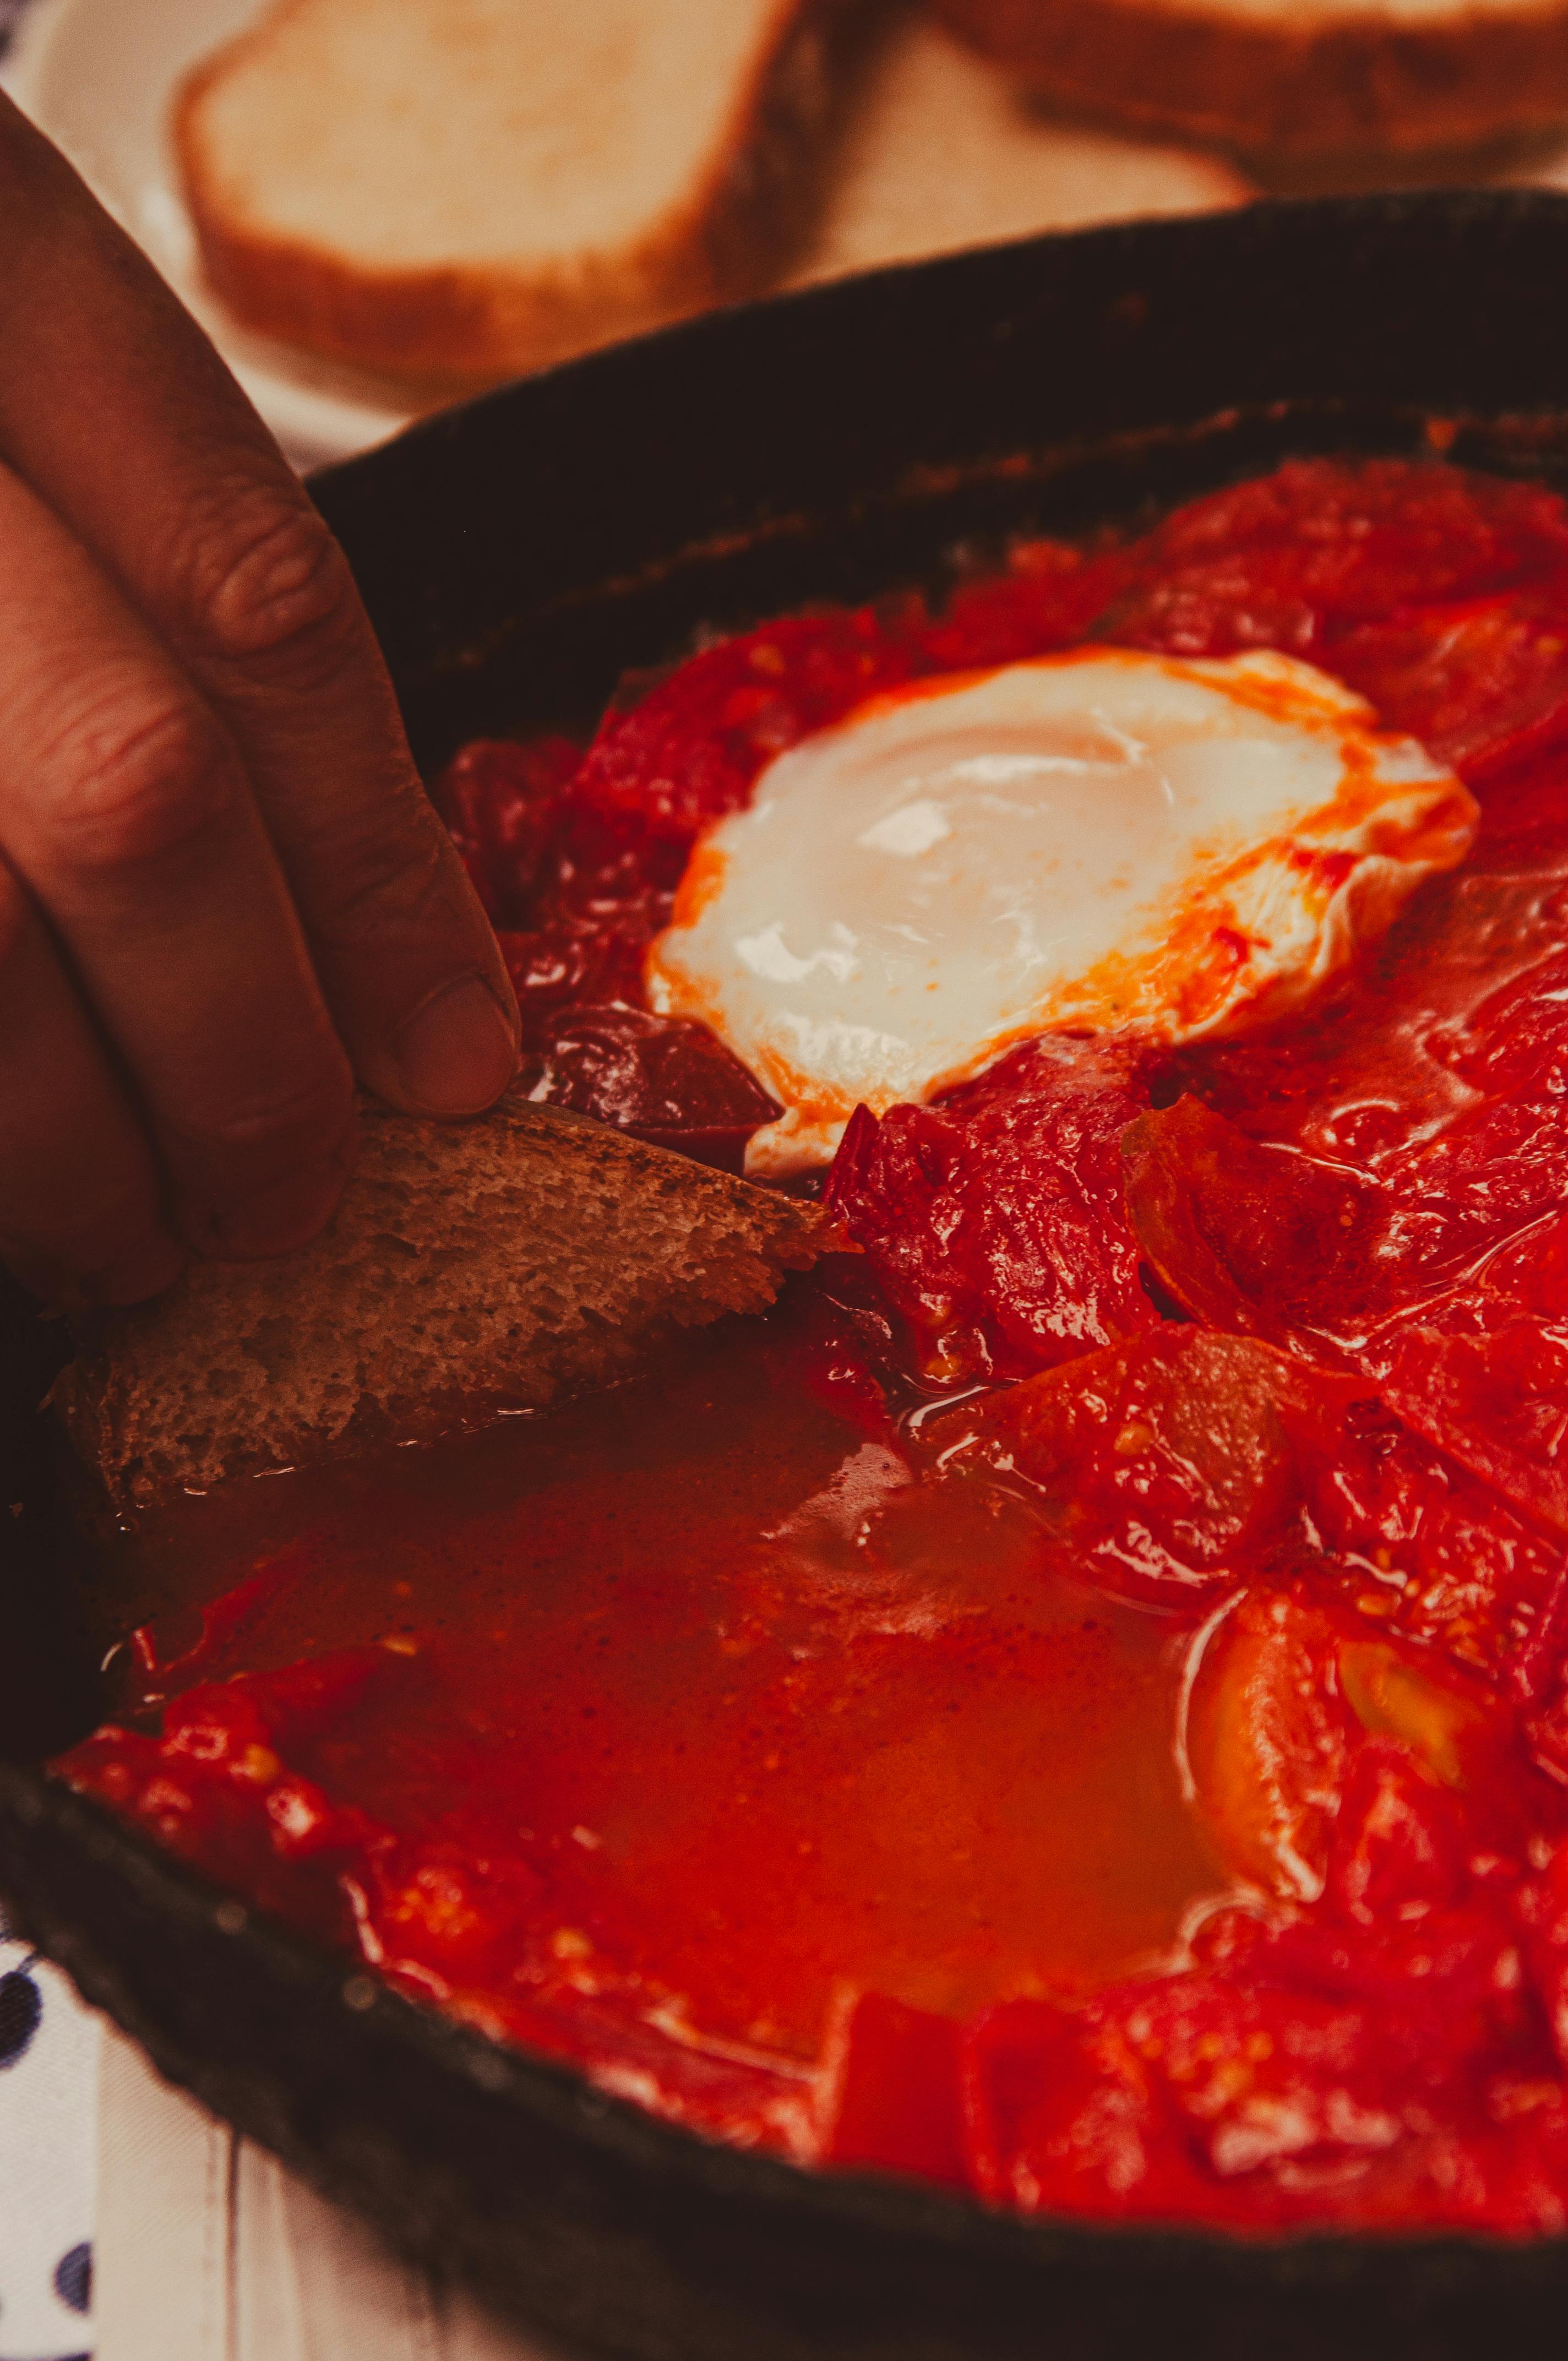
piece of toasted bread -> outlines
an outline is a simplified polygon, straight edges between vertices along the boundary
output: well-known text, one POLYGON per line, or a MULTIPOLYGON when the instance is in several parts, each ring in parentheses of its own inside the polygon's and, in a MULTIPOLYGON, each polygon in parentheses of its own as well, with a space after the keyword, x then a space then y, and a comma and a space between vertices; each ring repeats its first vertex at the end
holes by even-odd
POLYGON ((564 1110, 532 1105, 514 1093, 487 1115, 464 1124, 427 1122, 367 1105, 359 1157, 333 1222, 311 1246, 276 1262, 194 1264, 170 1294, 133 1311, 104 1315, 82 1335, 80 1355, 57 1383, 54 1400, 78 1449, 120 1508, 382 1439, 426 1440, 503 1408, 542 1408, 564 1394, 614 1381, 674 1331, 769 1304, 787 1270, 809 1267, 830 1234, 818 1209, 698 1166, 564 1110))
POLYGON ((814 195, 810 161, 832 118, 831 48, 861 0, 280 0, 259 23, 202 64, 178 92, 172 118, 176 151, 206 271, 216 291, 247 325, 338 360, 429 381, 455 383, 512 374, 767 283, 806 226, 814 195))
POLYGON ((937 0, 948 25, 1054 102, 1150 131, 1178 134, 1278 156, 1395 153, 1470 146, 1568 120, 1568 0, 937 0))
POLYGON ((900 26, 871 67, 846 135, 821 224, 799 276, 807 280, 1044 230, 1149 214, 1207 210, 1242 203, 1255 193, 1237 171, 1217 159, 1047 122, 1002 71, 935 26, 918 20, 900 26))

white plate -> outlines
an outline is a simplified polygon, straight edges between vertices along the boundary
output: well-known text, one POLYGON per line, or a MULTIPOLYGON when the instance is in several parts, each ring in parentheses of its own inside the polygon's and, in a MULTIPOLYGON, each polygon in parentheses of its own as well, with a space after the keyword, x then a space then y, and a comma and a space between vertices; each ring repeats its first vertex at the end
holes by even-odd
POLYGON ((392 392, 253 335, 230 318, 203 281, 191 224, 181 200, 166 131, 171 93, 187 68, 259 14, 259 0, 36 0, 24 16, 3 77, 15 100, 72 160, 102 201, 140 245, 202 324, 295 464, 302 468, 338 458, 382 441, 409 421, 392 392))

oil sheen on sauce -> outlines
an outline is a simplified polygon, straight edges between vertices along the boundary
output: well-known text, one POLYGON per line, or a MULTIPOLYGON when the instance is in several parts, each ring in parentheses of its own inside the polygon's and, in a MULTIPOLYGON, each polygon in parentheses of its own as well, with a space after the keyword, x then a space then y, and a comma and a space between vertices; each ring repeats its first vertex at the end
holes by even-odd
MULTIPOLYGON (((540 1914, 553 1948, 636 1979, 647 2003, 718 2038, 813 2060, 835 1991, 848 1983, 958 2017, 1021 1993, 1076 1994, 1172 1953, 1187 1916, 1228 1883, 1179 1785, 1173 1738, 1188 1625, 1036 1567, 1024 1515, 989 1487, 922 1494, 893 1430, 872 1434, 847 1389, 790 1382, 806 1347, 788 1312, 688 1345, 657 1374, 543 1420, 516 1420, 440 1446, 253 1483, 160 1513, 128 1545, 187 1604, 231 1590, 259 1565, 288 1569, 271 1598, 200 1653, 207 1680, 372 1642, 406 1656, 291 1762, 380 1823, 512 1850, 541 1876, 540 1914)), ((154 1629, 166 1661, 196 1636, 196 1619, 172 1609, 154 1629)))

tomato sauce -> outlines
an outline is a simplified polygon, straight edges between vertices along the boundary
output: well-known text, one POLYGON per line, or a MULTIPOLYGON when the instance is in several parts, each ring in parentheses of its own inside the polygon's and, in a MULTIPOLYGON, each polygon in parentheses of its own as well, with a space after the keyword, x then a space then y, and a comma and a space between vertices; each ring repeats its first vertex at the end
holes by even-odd
POLYGON ((916 2174, 1023 2211, 1187 2221, 1253 2235, 1312 2224, 1538 2235, 1568 2227, 1568 516, 1548 491, 1429 462, 1314 462, 1192 502, 1139 538, 1025 544, 935 612, 916 598, 769 623, 627 689, 586 750, 561 739, 466 747, 435 788, 518 983, 533 1091, 732 1170, 774 1103, 713 1035, 645 1008, 641 963, 704 828, 743 803, 771 757, 892 686, 1091 641, 1196 655, 1273 645, 1334 672, 1460 772, 1483 806, 1477 843, 1313 1009, 1245 1039, 1157 1052, 1125 1039, 1036 1041, 932 1105, 855 1115, 824 1187, 849 1240, 766 1319, 693 1340, 645 1378, 539 1420, 173 1504, 124 1540, 138 1579, 177 1603, 124 1652, 122 1714, 60 1767, 192 1861, 412 1993, 705 2133, 817 2164, 916 2174))

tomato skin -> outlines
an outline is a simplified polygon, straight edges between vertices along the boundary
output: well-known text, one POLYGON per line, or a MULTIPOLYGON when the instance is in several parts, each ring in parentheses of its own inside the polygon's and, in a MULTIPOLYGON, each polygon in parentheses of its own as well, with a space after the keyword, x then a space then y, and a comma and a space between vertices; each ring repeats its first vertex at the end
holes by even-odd
POLYGON ((638 924, 611 927, 563 918, 549 926, 498 932, 499 940, 519 1005, 524 1057, 541 1050, 563 1018, 607 1005, 641 1006, 647 934, 638 924))
POLYGON ((1217 1629, 1208 1647, 1190 1700, 1184 1742, 1196 1797, 1236 1874, 1283 1901, 1316 1901, 1323 1892, 1331 1835, 1342 1806, 1352 1754, 1352 1729, 1334 1681, 1335 1624, 1323 1609, 1282 1589, 1247 1592, 1217 1629))
POLYGON ((1027 1375, 1153 1324, 1158 1316, 1140 1280, 1137 1246, 1123 1211, 1119 1140, 1129 1121, 1146 1104, 1153 1060, 1121 1046, 1045 1040, 1028 1046, 929 1107, 897 1107, 878 1123, 863 1107, 853 1116, 828 1178, 824 1202, 843 1222, 905 1325, 920 1371, 929 1381, 948 1385, 1027 1375))
POLYGON ((565 1010, 540 1027, 538 1043, 523 1066, 521 1079, 532 1100, 595 1115, 629 1134, 737 1175, 742 1171, 747 1143, 759 1127, 776 1119, 784 1111, 708 1028, 694 1021, 652 1016, 638 1008, 612 1005, 565 1010))
POLYGON ((1306 1514, 1341 1593, 1367 1617, 1524 1699, 1536 1696, 1548 1671, 1562 1611, 1563 1548, 1487 1485, 1411 1432, 1382 1402, 1364 1397, 1349 1404, 1340 1427, 1307 1464, 1306 1514))
POLYGON ((1484 785, 1522 764, 1558 752, 1568 735, 1568 581, 1556 576, 1540 592, 1458 601, 1450 609, 1429 609, 1417 621, 1369 622, 1354 629, 1335 645, 1335 669, 1394 726, 1408 730, 1475 785, 1484 785))
POLYGON ((821 2125, 817 2161, 848 2169, 874 2169, 959 2187, 968 2181, 960 2079, 962 2027, 955 2021, 875 1993, 846 1993, 825 2046, 817 2103, 821 2125))
POLYGON ((1092 1568, 1096 1585, 1119 1596, 1172 1604, 1216 1594, 1270 1559, 1291 1536, 1300 1489, 1295 1450, 1279 1413, 1278 1397, 1295 1386, 1294 1373, 1266 1345, 1194 1327, 1160 1323, 1130 1339, 1020 1383, 989 1403, 973 1420, 971 1455, 1003 1469, 1036 1505, 1049 1546, 1066 1564, 1092 1568))
POLYGON ((1480 1477, 1517 1508, 1554 1532, 1568 1535, 1568 1342, 1540 1322, 1519 1320, 1480 1337, 1436 1336, 1421 1330, 1406 1333, 1382 1387, 1383 1398, 1409 1425, 1480 1477))
POLYGON ((1379 1225, 1379 1210, 1369 1190, 1343 1173, 1255 1141, 1194 1096, 1185 1094, 1172 1105, 1143 1115, 1124 1132, 1121 1142, 1129 1219, 1141 1249, 1174 1301, 1198 1321, 1287 1345, 1302 1338, 1323 1359, 1343 1358, 1325 1323, 1360 1314, 1364 1267, 1379 1225))
POLYGON ((500 928, 521 926, 540 883, 564 791, 580 764, 582 749, 566 738, 549 736, 521 744, 511 741, 475 740, 463 747, 436 781, 432 796, 492 923, 500 928))

